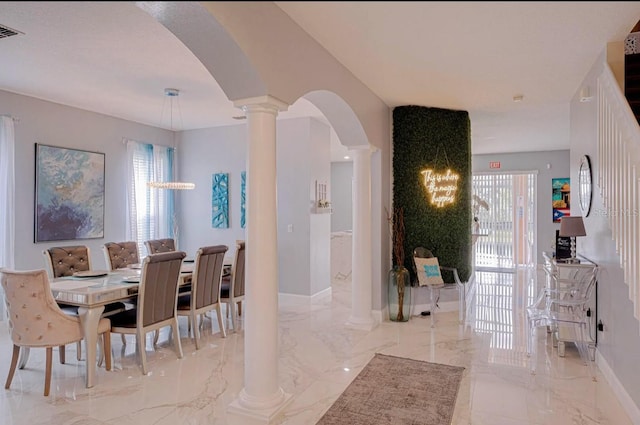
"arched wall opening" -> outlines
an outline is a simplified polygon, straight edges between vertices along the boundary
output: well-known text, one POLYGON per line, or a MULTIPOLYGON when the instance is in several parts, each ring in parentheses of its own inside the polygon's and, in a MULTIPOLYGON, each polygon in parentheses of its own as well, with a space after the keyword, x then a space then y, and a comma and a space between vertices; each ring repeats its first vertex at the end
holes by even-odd
POLYGON ((371 190, 372 194, 373 308, 382 311, 384 290, 382 276, 386 275, 390 262, 386 216, 384 212, 388 208, 390 200, 390 110, 385 104, 294 23, 275 4, 255 2, 238 3, 140 2, 138 6, 156 19, 181 40, 203 64, 220 85, 229 99, 237 103, 243 99, 270 96, 290 104, 303 95, 321 108, 344 143, 350 146, 373 145, 376 150, 372 155, 371 190), (291 49, 273 49, 284 37, 296 41, 289 44, 291 49), (352 124, 340 114, 346 110, 352 124), (314 58, 308 61, 300 59, 301 55, 314 58), (316 90, 326 86, 329 90, 316 90))

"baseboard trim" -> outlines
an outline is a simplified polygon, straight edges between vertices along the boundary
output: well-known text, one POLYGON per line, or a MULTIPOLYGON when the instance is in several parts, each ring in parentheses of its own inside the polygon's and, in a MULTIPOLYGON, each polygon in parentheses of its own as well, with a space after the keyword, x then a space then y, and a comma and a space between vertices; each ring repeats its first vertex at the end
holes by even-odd
POLYGON ((306 295, 302 295, 286 293, 278 293, 278 300, 279 304, 288 305, 309 305, 322 299, 326 297, 331 297, 333 288, 329 287, 317 293, 310 296, 306 295))
POLYGON ((640 425, 640 410, 623 386, 605 359, 597 349, 596 351, 596 363, 598 367, 611 387, 614 393, 620 402, 623 408, 631 420, 632 424, 640 425))

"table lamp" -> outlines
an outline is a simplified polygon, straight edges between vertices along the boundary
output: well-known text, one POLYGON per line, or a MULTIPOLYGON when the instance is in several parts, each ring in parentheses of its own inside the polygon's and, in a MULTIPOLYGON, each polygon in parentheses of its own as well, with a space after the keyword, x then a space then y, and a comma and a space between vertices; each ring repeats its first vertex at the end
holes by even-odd
POLYGON ((584 225, 583 220, 581 216, 566 216, 561 218, 559 236, 564 237, 571 237, 571 256, 569 260, 570 262, 574 262, 576 259, 576 242, 575 238, 578 236, 586 236, 586 231, 584 225))

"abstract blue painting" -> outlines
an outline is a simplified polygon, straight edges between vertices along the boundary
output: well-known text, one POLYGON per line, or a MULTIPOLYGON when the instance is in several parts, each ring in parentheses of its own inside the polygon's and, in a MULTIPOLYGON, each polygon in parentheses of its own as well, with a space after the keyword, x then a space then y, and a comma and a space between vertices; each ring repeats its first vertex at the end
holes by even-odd
POLYGON ((105 160, 105 154, 101 153, 36 144, 36 156, 35 231, 35 242, 104 238, 105 160))
POLYGON ((244 171, 242 172, 241 173, 241 227, 244 228, 246 227, 246 220, 245 216, 246 206, 246 172, 244 171))
POLYGON ((218 173, 212 175, 212 228, 229 228, 228 202, 228 173, 218 173))

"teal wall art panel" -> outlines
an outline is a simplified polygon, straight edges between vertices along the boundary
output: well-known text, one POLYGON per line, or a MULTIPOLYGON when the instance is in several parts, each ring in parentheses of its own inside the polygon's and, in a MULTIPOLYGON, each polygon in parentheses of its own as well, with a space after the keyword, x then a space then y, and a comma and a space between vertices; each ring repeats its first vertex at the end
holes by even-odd
POLYGON ((228 173, 218 173, 212 175, 212 228, 229 228, 229 214, 228 181, 228 173))
POLYGON ((246 227, 246 175, 246 171, 242 171, 244 172, 241 172, 241 227, 244 228, 246 227))

